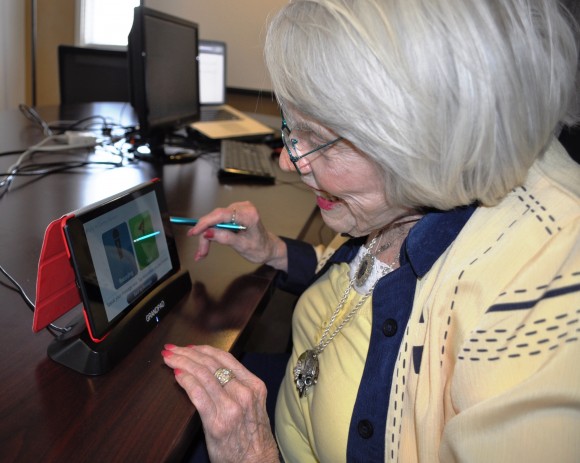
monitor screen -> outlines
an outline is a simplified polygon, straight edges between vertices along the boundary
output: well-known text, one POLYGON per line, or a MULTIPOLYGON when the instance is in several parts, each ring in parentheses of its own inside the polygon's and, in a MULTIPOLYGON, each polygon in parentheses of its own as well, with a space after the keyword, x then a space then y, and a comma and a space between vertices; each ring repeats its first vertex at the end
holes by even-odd
POLYGON ((218 105, 225 104, 226 100, 226 46, 225 42, 204 40, 199 40, 199 73, 200 103, 203 105, 218 105))
POLYGON ((198 52, 198 27, 195 23, 141 6, 135 8, 133 25, 128 38, 128 54, 131 94, 131 101, 139 120, 139 133, 144 141, 152 145, 162 145, 167 135, 191 122, 198 120, 200 111, 199 93, 198 52))
POLYGON ((62 104, 108 101, 129 102, 129 91, 127 61, 127 53, 123 50, 119 50, 59 45, 58 51, 60 95, 62 104))

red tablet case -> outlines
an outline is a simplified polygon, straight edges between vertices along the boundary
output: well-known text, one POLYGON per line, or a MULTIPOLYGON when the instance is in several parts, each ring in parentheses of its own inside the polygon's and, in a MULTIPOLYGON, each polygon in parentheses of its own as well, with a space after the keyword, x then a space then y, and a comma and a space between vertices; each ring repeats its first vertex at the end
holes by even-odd
POLYGON ((40 331, 81 303, 80 294, 76 282, 75 274, 71 263, 69 250, 64 232, 65 223, 74 215, 67 215, 50 223, 46 230, 39 260, 36 288, 36 301, 32 327, 34 332, 40 331))

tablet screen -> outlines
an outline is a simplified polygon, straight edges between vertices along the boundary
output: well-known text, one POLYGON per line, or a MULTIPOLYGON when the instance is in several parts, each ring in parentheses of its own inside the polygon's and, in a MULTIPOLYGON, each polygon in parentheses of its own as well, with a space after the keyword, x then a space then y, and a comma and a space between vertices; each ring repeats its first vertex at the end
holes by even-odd
POLYGON ((169 221, 160 181, 142 185, 99 204, 80 211, 67 221, 65 229, 91 333, 96 338, 101 338, 152 289, 180 268, 174 241, 170 233, 169 221))

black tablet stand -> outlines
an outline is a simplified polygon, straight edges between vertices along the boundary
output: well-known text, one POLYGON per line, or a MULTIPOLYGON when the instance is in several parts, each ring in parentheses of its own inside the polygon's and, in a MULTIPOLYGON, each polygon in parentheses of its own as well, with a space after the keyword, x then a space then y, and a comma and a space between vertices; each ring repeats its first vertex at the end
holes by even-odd
POLYGON ((100 375, 109 371, 125 356, 129 353, 140 340, 156 326, 159 322, 190 290, 192 285, 189 273, 185 270, 181 270, 163 282, 149 294, 117 325, 110 331, 102 341, 96 342, 91 339, 82 320, 80 329, 74 329, 57 337, 48 347, 48 356, 54 361, 85 375, 100 375))

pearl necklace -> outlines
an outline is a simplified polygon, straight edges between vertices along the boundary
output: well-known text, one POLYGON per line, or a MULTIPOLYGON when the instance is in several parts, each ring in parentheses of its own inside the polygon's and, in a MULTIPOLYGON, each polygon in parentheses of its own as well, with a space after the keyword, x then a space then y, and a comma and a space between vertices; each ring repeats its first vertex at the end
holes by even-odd
POLYGON ((376 259, 376 255, 382 252, 391 246, 390 242, 386 244, 373 253, 372 250, 380 234, 379 234, 372 239, 367 251, 357 269, 350 281, 323 332, 319 343, 314 347, 303 352, 299 357, 296 365, 293 370, 295 383, 300 397, 305 396, 312 387, 317 383, 320 372, 318 357, 334 338, 357 313, 372 293, 376 285, 381 278, 394 270, 396 260, 391 263, 384 266, 375 282, 371 286, 369 290, 363 295, 332 333, 330 331, 340 312, 343 308, 354 285, 363 286, 370 275, 376 259))

